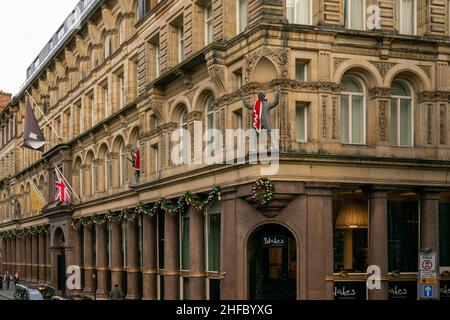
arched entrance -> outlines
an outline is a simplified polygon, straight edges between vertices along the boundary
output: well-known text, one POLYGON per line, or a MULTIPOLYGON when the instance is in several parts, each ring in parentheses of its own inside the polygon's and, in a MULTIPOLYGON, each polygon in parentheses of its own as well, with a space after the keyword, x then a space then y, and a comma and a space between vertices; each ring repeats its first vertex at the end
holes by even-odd
POLYGON ((56 228, 54 235, 54 243, 53 250, 56 260, 56 273, 57 271, 56 282, 57 290, 64 292, 66 287, 66 268, 65 245, 66 242, 63 230, 60 228, 56 228))
POLYGON ((297 246, 296 241, 293 235, 289 230, 282 226, 274 224, 270 224, 255 230, 249 239, 248 247, 250 291, 250 299, 253 300, 292 300, 296 300, 297 266, 297 246))

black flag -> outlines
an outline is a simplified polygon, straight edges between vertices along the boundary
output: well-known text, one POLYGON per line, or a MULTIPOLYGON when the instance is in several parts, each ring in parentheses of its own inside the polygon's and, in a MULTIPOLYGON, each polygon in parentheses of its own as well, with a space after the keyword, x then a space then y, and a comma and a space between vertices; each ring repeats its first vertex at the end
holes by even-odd
POLYGON ((27 103, 25 120, 24 137, 24 147, 30 149, 39 151, 44 152, 45 148, 45 139, 43 134, 40 128, 37 120, 31 107, 29 103, 27 103))

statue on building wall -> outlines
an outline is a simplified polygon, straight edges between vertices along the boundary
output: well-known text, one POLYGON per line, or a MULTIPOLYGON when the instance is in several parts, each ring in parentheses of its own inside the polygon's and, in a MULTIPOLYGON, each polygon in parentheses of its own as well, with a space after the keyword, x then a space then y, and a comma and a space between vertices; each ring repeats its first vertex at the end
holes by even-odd
POLYGON ((258 134, 261 133, 262 129, 267 129, 269 136, 271 132, 270 114, 270 110, 271 110, 278 106, 280 100, 281 94, 281 89, 277 87, 277 95, 274 102, 269 102, 267 101, 265 92, 261 91, 258 95, 258 99, 253 105, 247 100, 245 94, 241 89, 240 93, 244 106, 248 109, 253 111, 253 125, 258 134))
POLYGON ((140 151, 138 147, 137 146, 133 146, 131 149, 130 153, 131 155, 131 159, 129 159, 132 164, 134 171, 134 180, 133 185, 136 186, 140 184, 140 172, 141 164, 140 155, 140 151))
POLYGON ((20 203, 16 197, 12 198, 10 202, 11 204, 11 208, 12 216, 13 220, 16 220, 20 218, 21 212, 21 208, 20 203))

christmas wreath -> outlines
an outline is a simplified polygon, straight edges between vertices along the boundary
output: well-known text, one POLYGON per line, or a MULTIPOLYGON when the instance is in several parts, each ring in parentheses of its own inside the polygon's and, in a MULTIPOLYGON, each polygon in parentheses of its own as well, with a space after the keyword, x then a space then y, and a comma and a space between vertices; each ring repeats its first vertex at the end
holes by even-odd
POLYGON ((259 206, 265 206, 269 204, 273 199, 274 191, 275 193, 275 188, 273 183, 270 179, 266 178, 261 178, 256 181, 256 182, 253 187, 252 198, 255 203, 259 206))

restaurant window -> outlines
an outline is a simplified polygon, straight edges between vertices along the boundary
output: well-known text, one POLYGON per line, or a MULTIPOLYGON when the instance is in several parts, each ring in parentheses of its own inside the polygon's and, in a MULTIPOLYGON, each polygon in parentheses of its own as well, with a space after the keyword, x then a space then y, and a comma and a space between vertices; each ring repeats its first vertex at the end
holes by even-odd
POLYGON ((310 25, 312 24, 312 0, 286 0, 286 13, 289 23, 297 24, 310 25))
POLYGON ((351 199, 342 199, 338 200, 333 203, 334 219, 334 272, 340 272, 344 271, 352 273, 363 273, 367 272, 368 262, 368 206, 367 201, 357 198, 351 199))
MULTIPOLYGON (((205 221, 206 225, 206 255, 207 271, 213 273, 220 273, 221 235, 221 202, 219 201, 206 210, 206 217, 205 221)), ((220 300, 220 280, 213 278, 209 278, 207 282, 207 298, 210 300, 220 300)))
POLYGON ((417 272, 418 266, 418 201, 388 201, 388 240, 389 272, 397 271, 400 272, 417 272))
POLYGON ((450 267, 450 203, 439 203, 439 234, 440 240, 439 245, 440 267, 450 267))

